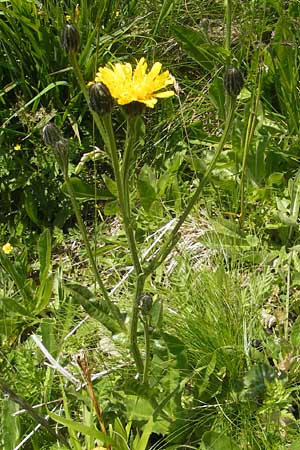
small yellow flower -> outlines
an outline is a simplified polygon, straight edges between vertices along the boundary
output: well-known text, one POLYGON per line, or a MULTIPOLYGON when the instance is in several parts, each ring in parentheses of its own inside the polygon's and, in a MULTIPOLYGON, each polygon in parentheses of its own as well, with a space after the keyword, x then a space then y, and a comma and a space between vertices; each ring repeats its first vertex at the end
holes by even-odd
POLYGON ((143 57, 138 62, 134 72, 130 63, 121 64, 117 63, 110 68, 106 67, 100 67, 96 73, 95 82, 101 82, 105 84, 109 90, 112 97, 116 99, 118 104, 125 105, 134 102, 139 102, 143 103, 148 107, 153 108, 157 102, 157 98, 167 98, 173 96, 174 92, 170 90, 156 93, 168 85, 173 84, 172 78, 168 70, 160 73, 162 65, 157 61, 148 73, 146 73, 147 67, 147 63, 143 57))
POLYGON ((21 150, 21 148, 20 144, 16 144, 14 147, 14 150, 17 151, 21 150))
POLYGON ((71 16, 68 14, 65 15, 65 19, 67 22, 71 21, 71 16))
POLYGON ((13 246, 9 243, 5 243, 7 244, 3 245, 2 249, 5 254, 10 254, 12 252, 13 248, 13 246))

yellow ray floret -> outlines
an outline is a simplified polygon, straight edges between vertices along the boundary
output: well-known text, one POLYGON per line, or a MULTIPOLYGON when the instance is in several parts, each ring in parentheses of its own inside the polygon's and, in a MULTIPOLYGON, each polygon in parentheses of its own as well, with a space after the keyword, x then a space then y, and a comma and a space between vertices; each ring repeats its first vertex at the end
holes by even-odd
POLYGON ((110 68, 106 67, 100 67, 96 73, 95 82, 101 82, 105 84, 109 90, 112 97, 115 98, 120 105, 125 105, 134 102, 141 102, 152 109, 157 102, 157 98, 167 98, 173 96, 174 92, 170 90, 169 91, 157 92, 169 85, 174 83, 170 74, 167 70, 160 74, 162 65, 157 61, 147 74, 147 64, 144 58, 141 58, 133 72, 130 62, 122 64, 117 63, 110 68))

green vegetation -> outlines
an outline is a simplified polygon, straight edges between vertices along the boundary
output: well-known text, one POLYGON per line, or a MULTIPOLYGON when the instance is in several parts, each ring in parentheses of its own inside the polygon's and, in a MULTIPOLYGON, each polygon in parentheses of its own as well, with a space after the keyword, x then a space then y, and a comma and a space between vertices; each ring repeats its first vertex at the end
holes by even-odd
POLYGON ((298 0, 224 0, 152 1, 126 0, 66 2, 5 0, 0 2, 0 121, 0 314, 0 412, 0 447, 6 450, 30 449, 65 450, 276 450, 300 448, 299 408, 300 284, 300 187, 299 152, 300 110, 299 79, 300 5, 298 0))

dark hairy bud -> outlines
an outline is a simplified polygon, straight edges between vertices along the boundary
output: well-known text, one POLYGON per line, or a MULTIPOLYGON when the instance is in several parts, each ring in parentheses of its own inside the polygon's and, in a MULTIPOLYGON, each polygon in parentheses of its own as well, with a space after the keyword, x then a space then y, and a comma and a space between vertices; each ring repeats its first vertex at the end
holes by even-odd
POLYGON ((50 146, 54 148, 57 144, 57 143, 63 139, 63 136, 59 128, 53 123, 48 123, 43 129, 43 140, 45 144, 50 146))
POLYGON ((68 140, 64 138, 59 128, 53 123, 48 123, 43 129, 43 140, 45 144, 52 147, 55 156, 58 162, 61 169, 64 173, 67 173, 68 167, 68 152, 69 154, 68 140))
POLYGON ((68 53, 72 51, 77 52, 79 51, 80 43, 80 36, 79 32, 77 28, 74 24, 68 23, 67 23, 64 28, 61 34, 61 45, 64 50, 68 53))
POLYGON ((142 315, 145 316, 149 315, 151 311, 153 303, 152 295, 151 295, 148 293, 142 293, 139 298, 139 304, 142 315))
POLYGON ((242 72, 238 69, 234 67, 230 66, 226 68, 224 76, 224 86, 227 92, 230 96, 235 97, 239 94, 243 86, 244 82, 244 80, 242 72))
POLYGON ((113 104, 113 99, 111 95, 109 90, 105 84, 101 82, 97 82, 90 86, 89 90, 90 104, 93 110, 99 114, 111 113, 113 104))

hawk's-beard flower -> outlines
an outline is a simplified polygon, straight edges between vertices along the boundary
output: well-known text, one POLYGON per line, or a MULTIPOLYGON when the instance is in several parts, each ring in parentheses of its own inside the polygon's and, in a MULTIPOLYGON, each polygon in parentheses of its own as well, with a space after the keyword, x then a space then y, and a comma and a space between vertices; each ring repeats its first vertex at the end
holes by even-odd
POLYGON ((162 65, 157 61, 147 74, 147 63, 143 57, 138 62, 134 71, 130 63, 121 64, 117 63, 111 66, 111 68, 105 67, 100 67, 96 73, 95 82, 100 82, 106 85, 112 97, 116 99, 118 104, 125 105, 135 102, 139 102, 144 104, 148 107, 153 108, 157 102, 157 98, 167 98, 173 96, 174 92, 171 90, 161 92, 157 92, 169 85, 173 84, 173 80, 168 70, 160 73, 162 65))

